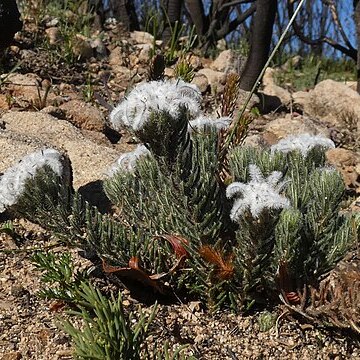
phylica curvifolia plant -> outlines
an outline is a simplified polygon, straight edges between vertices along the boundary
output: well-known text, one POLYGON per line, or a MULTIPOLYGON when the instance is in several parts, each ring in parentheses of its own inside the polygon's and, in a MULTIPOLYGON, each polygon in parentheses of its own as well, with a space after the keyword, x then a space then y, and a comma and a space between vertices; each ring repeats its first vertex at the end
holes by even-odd
POLYGON ((62 234, 69 242, 74 243, 102 260, 104 273, 109 272, 128 282, 139 283, 148 293, 165 295, 190 293, 216 308, 227 305, 237 308, 259 302, 274 302, 280 293, 295 291, 307 283, 316 283, 320 276, 333 268, 355 241, 359 227, 359 217, 339 211, 345 192, 343 181, 339 173, 326 164, 325 150, 334 146, 330 140, 319 136, 302 135, 282 140, 269 149, 238 146, 229 150, 225 159, 219 154, 219 138, 230 125, 230 118, 215 119, 200 113, 201 97, 197 87, 182 81, 153 81, 135 86, 111 113, 110 121, 114 129, 126 128, 139 139, 140 144, 133 152, 121 155, 117 164, 104 184, 105 193, 118 212, 116 217, 103 214, 86 202, 65 183, 56 184, 50 168, 46 170, 51 183, 43 176, 28 179, 28 188, 47 188, 52 197, 27 191, 21 196, 28 204, 42 200, 42 216, 37 216, 35 207, 23 213, 62 234), (224 159, 228 175, 225 184, 220 175, 224 159), (48 217, 57 221, 46 221, 46 208, 50 209, 48 217))

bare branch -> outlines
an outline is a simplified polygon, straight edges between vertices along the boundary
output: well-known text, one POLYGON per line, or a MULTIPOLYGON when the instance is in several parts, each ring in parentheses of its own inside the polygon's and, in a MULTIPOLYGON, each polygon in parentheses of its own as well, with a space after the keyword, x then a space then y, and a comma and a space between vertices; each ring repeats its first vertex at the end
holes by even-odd
POLYGON ((252 3, 256 1, 254 0, 233 0, 235 1, 228 2, 222 5, 220 9, 220 11, 223 10, 228 7, 235 6, 241 4, 252 3))
POLYGON ((224 37, 229 33, 233 31, 256 11, 256 3, 254 3, 244 12, 240 14, 238 14, 237 18, 230 22, 226 27, 224 26, 216 32, 216 39, 220 39, 224 37))
POLYGON ((337 26, 344 41, 348 48, 350 48, 354 49, 344 30, 339 18, 337 9, 335 4, 333 0, 326 0, 326 2, 327 2, 332 15, 333 20, 336 25, 337 26))
MULTIPOLYGON (((316 39, 312 39, 304 34, 301 29, 303 28, 294 20, 293 27, 294 31, 296 35, 300 38, 300 40, 310 45, 314 46, 318 45, 322 43, 326 43, 328 44, 337 50, 341 51, 344 54, 356 61, 357 59, 357 50, 353 48, 350 42, 346 43, 347 46, 342 45, 333 39, 322 35, 316 39)), ((294 12, 294 0, 288 0, 287 5, 290 18, 294 12)))

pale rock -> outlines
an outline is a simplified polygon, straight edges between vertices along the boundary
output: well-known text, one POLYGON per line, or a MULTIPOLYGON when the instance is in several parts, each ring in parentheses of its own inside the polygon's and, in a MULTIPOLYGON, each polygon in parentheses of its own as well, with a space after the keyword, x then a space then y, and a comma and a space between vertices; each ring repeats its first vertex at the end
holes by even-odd
POLYGON ((253 147, 258 148, 258 147, 262 147, 263 143, 263 139, 260 134, 255 134, 253 135, 249 135, 244 139, 243 146, 253 147))
POLYGON ((50 19, 50 20, 46 22, 46 26, 47 28, 51 28, 55 27, 59 25, 59 19, 57 18, 54 18, 50 19))
POLYGON ((219 89, 222 89, 225 83, 226 77, 224 73, 222 72, 216 71, 209 68, 203 68, 198 71, 198 75, 199 74, 205 75, 211 87, 212 91, 217 90, 215 91, 220 92, 219 89))
POLYGON ((128 67, 120 65, 113 65, 112 68, 113 71, 112 72, 118 77, 122 77, 129 78, 131 74, 131 70, 128 67))
POLYGON ((175 72, 173 68, 166 67, 164 71, 164 75, 169 78, 173 78, 175 76, 175 72))
POLYGON ((138 55, 138 54, 133 52, 128 55, 129 64, 131 68, 133 68, 137 67, 137 66, 140 62, 138 55))
POLYGON ((139 62, 148 62, 151 56, 153 48, 153 46, 149 44, 138 44, 134 46, 138 49, 138 58, 139 62))
POLYGON ((7 95, 3 94, 0 94, 0 110, 8 110, 10 107, 10 100, 9 100, 7 95))
POLYGON ((107 51, 106 47, 103 42, 99 37, 97 37, 89 42, 92 48, 95 52, 98 57, 101 58, 105 58, 107 55, 107 51))
POLYGON ((154 36, 149 33, 142 31, 134 31, 130 33, 130 37, 135 43, 140 44, 153 44, 154 40, 154 36))
POLYGON ((191 66, 192 66, 194 70, 198 70, 202 68, 203 67, 203 63, 202 58, 201 58, 198 56, 192 54, 189 58, 189 62, 191 66))
MULTIPOLYGON (((237 117, 239 113, 242 109, 250 93, 249 91, 246 91, 240 88, 236 102, 234 115, 233 118, 237 117)), ((259 97, 254 93, 253 93, 246 107, 249 110, 259 105, 260 101, 259 97)))
POLYGON ((20 74, 18 73, 12 73, 10 74, 5 74, 0 77, 5 77, 6 75, 6 83, 9 83, 13 85, 20 86, 26 86, 24 87, 32 86, 36 86, 40 83, 41 79, 39 76, 33 73, 20 74))
POLYGON ((52 45, 57 44, 61 39, 60 31, 58 27, 50 27, 46 29, 45 32, 49 41, 49 44, 52 45))
POLYGON ((60 109, 65 112, 67 118, 72 124, 81 129, 102 132, 105 127, 105 120, 101 112, 97 108, 90 104, 80 100, 70 100, 60 106, 60 109))
POLYGON ((303 91, 299 91, 292 93, 292 99, 294 107, 296 105, 301 107, 302 109, 307 106, 307 105, 309 101, 309 96, 310 96, 309 92, 303 91))
POLYGON ((276 84, 274 78, 275 74, 275 70, 271 68, 267 68, 266 70, 262 81, 263 85, 263 89, 262 91, 264 94, 276 97, 280 100, 280 103, 286 106, 290 105, 291 101, 292 101, 291 94, 285 89, 277 85, 276 84))
POLYGON ((227 46, 226 40, 225 39, 222 39, 218 40, 216 44, 216 48, 221 51, 222 51, 226 50, 227 46))
POLYGON ((25 107, 32 106, 36 108, 42 107, 39 105, 44 105, 46 106, 52 104, 56 100, 56 96, 51 90, 48 93, 45 102, 45 95, 46 89, 41 86, 41 78, 35 74, 31 73, 23 74, 14 73, 9 75, 6 79, 7 87, 8 92, 12 94, 12 98, 14 102, 20 106, 25 107), (40 103, 44 102, 44 104, 40 103))
POLYGON ((213 70, 222 72, 226 72, 231 67, 234 60, 235 56, 236 55, 234 51, 230 49, 221 52, 215 60, 211 63, 210 68, 213 70))
POLYGON ((322 135, 329 138, 329 131, 324 125, 323 127, 311 121, 309 117, 303 116, 292 117, 291 114, 286 114, 285 117, 281 117, 274 120, 268 123, 265 127, 265 132, 264 137, 270 145, 271 145, 288 136, 293 135, 298 135, 306 133, 314 135, 322 135))
POLYGON ((12 352, 8 352, 4 353, 2 357, 1 356, 1 360, 18 360, 22 359, 22 355, 21 352, 17 351, 10 351, 12 352))
POLYGON ((199 89, 202 94, 206 92, 209 86, 209 82, 207 77, 203 74, 199 73, 196 73, 191 83, 196 85, 199 89))
POLYGON ((20 49, 19 47, 15 45, 11 45, 9 48, 11 52, 15 54, 19 54, 20 53, 20 49))
POLYGON ((345 84, 343 83, 328 79, 321 82, 310 92, 308 100, 304 105, 304 110, 310 114, 324 119, 330 126, 341 126, 341 116, 348 114, 360 114, 360 95, 345 84))
POLYGON ((343 177, 346 187, 354 189, 358 193, 360 193, 360 172, 358 171, 360 166, 360 155, 350 150, 345 149, 341 148, 334 148, 336 149, 331 149, 326 152, 326 158, 329 163, 337 168, 341 173, 343 177))
POLYGON ((123 60, 123 53, 121 47, 118 46, 111 50, 111 51, 108 58, 110 67, 111 66, 119 66, 124 65, 123 60))
POLYGON ((350 88, 355 91, 357 91, 357 81, 346 81, 345 84, 350 88))
POLYGON ((0 172, 4 172, 8 168, 14 164, 25 155, 45 147, 53 147, 59 150, 66 152, 72 162, 74 179, 74 187, 77 188, 90 182, 99 180, 104 178, 107 171, 116 160, 123 149, 116 150, 109 146, 100 145, 84 136, 81 131, 68 122, 63 120, 56 119, 49 115, 36 112, 8 112, 2 116, 0 120, 5 122, 5 129, 0 131, 0 146, 1 150, 0 165, 0 172))
POLYGON ((84 60, 90 59, 94 54, 93 48, 92 48, 90 39, 80 34, 76 34, 74 38, 72 49, 73 54, 78 58, 84 60))
POLYGON ((235 51, 229 49, 221 52, 217 58, 208 66, 214 70, 223 72, 227 74, 228 73, 232 72, 236 73, 240 75, 244 68, 246 62, 246 58, 235 51))

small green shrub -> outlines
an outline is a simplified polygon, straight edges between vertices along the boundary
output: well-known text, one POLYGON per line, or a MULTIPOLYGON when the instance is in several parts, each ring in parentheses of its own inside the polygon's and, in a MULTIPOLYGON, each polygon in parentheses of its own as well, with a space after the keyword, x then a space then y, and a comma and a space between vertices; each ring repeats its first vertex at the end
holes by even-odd
POLYGON ((75 356, 80 359, 92 359, 111 360, 115 359, 124 360, 139 360, 144 358, 141 355, 144 342, 150 325, 156 314, 156 307, 155 305, 149 317, 141 312, 139 319, 134 319, 132 314, 126 315, 123 308, 120 292, 116 298, 112 295, 110 299, 103 296, 100 291, 85 283, 82 283, 77 292, 81 304, 78 310, 71 310, 70 314, 74 315, 84 320, 84 327, 80 330, 68 321, 64 321, 62 324, 63 329, 71 336, 75 347, 75 356))
POLYGON ((42 274, 41 280, 47 286, 38 292, 38 296, 49 299, 54 299, 66 302, 72 308, 67 313, 83 321, 81 327, 74 326, 70 320, 60 320, 60 327, 71 336, 74 347, 74 356, 79 359, 95 359, 106 360, 121 359, 125 360, 148 359, 164 359, 172 360, 188 358, 182 353, 186 346, 180 346, 173 352, 169 351, 168 344, 156 348, 145 343, 150 331, 150 326, 156 315, 157 308, 156 304, 148 315, 142 312, 140 306, 137 314, 131 311, 127 312, 123 308, 121 294, 106 296, 101 293, 99 289, 90 284, 89 275, 85 272, 75 271, 70 253, 56 254, 52 252, 36 252, 32 258, 32 262, 42 274), (149 345, 154 349, 151 353, 149 350, 149 345))
POLYGON ((26 184, 25 189, 15 206, 18 212, 52 230, 68 241, 96 254, 102 260, 104 272, 114 272, 120 277, 125 276, 162 295, 183 291, 204 300, 213 308, 229 306, 235 309, 248 309, 254 304, 274 303, 280 295, 295 292, 306 284, 316 284, 320 276, 332 269, 357 240, 360 224, 359 216, 339 212, 346 192, 340 173, 325 164, 325 149, 334 145, 329 139, 305 135, 281 141, 270 149, 258 149, 239 146, 230 147, 225 158, 221 155, 221 133, 216 126, 225 124, 211 119, 197 130, 189 126, 192 114, 199 114, 198 91, 190 85, 179 81, 174 83, 154 82, 140 85, 129 94, 124 102, 114 109, 110 117, 113 127, 127 126, 145 145, 143 152, 121 156, 120 167, 104 184, 104 189, 111 202, 121 209, 119 221, 86 204, 79 195, 47 168, 40 169, 26 184))

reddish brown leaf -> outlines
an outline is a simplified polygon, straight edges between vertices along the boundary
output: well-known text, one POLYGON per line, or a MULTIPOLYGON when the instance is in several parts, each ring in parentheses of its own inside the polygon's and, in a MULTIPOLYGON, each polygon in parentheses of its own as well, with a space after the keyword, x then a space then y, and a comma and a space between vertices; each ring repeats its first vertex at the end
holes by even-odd
POLYGON ((103 259, 103 269, 105 273, 116 273, 117 276, 122 277, 127 277, 133 280, 140 282, 145 285, 152 287, 160 293, 164 294, 164 289, 162 284, 151 278, 139 265, 139 259, 136 257, 132 257, 129 261, 129 267, 118 267, 112 266, 108 264, 103 259))
POLYGON ((157 239, 164 239, 170 243, 175 253, 178 258, 181 258, 185 256, 185 258, 189 258, 189 254, 184 245, 188 245, 188 240, 180 236, 176 235, 175 235, 163 234, 165 235, 160 235, 154 238, 157 239))
POLYGON ((295 305, 300 304, 300 298, 297 292, 289 292, 285 293, 286 298, 290 304, 295 305))
POLYGON ((221 280, 229 280, 234 274, 234 266, 232 260, 233 255, 228 256, 225 260, 223 254, 219 251, 215 249, 208 245, 200 246, 199 253, 206 261, 215 266, 214 273, 215 277, 221 280))
POLYGON ((56 301, 52 303, 51 304, 49 308, 49 311, 52 312, 57 312, 61 310, 67 305, 64 301, 59 300, 57 301, 56 301))

